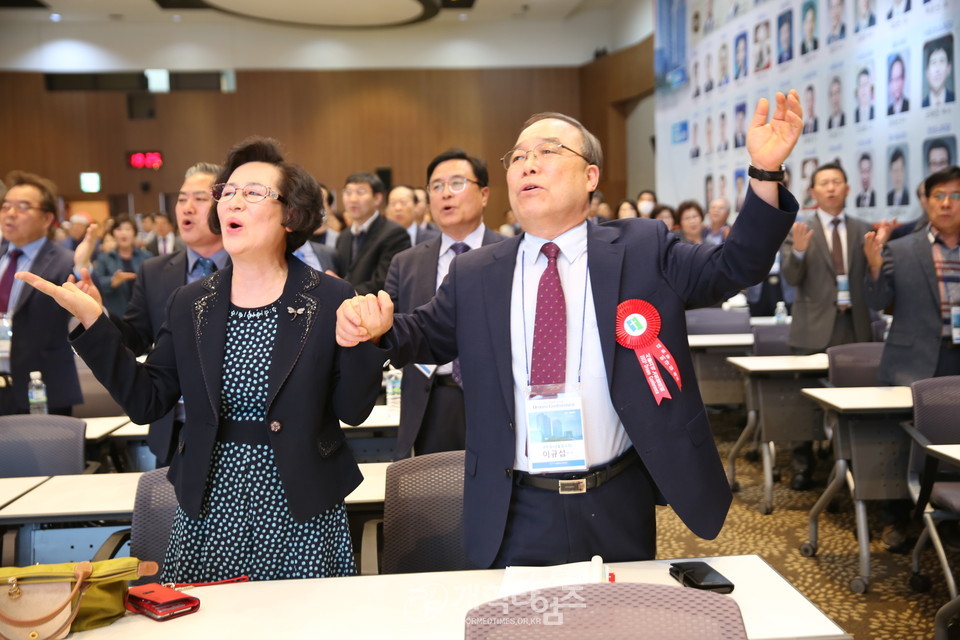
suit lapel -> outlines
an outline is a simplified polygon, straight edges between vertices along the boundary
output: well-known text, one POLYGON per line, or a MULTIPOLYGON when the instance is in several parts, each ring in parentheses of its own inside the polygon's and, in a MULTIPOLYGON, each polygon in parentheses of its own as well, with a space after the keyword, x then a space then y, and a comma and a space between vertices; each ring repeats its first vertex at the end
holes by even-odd
POLYGON ((915 248, 910 252, 916 256, 919 262, 924 281, 926 282, 937 305, 937 312, 939 315, 941 306, 940 289, 936 269, 933 260, 932 249, 929 241, 927 232, 922 231, 912 234, 914 237, 913 243, 915 248))
POLYGON ((204 292, 194 300, 192 313, 194 325, 194 337, 202 374, 213 414, 219 424, 223 361, 225 352, 226 331, 231 289, 232 265, 222 270, 215 272, 212 277, 203 281, 204 292))
POLYGON ((487 316, 487 326, 491 331, 490 340, 493 345, 503 344, 504 348, 492 348, 504 401, 512 416, 514 408, 511 340, 510 336, 511 294, 518 249, 522 235, 496 244, 492 253, 493 261, 482 273, 483 291, 487 316), (495 336, 494 329, 498 332, 495 336))
MULTIPOLYGON (((54 255, 53 246, 48 238, 41 246, 33 260, 29 270, 33 273, 45 278, 49 280, 48 269, 54 255)), ((15 314, 35 293, 34 287, 23 284, 13 313, 15 314)), ((62 283, 56 281, 57 286, 62 283)))
POLYGON ((622 301, 618 299, 624 255, 624 247, 613 243, 619 238, 619 229, 600 225, 588 225, 588 268, 591 274, 597 274, 598 278, 590 277, 600 341, 608 380, 612 386, 613 378, 613 367, 616 343, 615 331, 617 305, 622 301))
POLYGON ((833 266, 832 255, 826 240, 826 231, 821 224, 819 215, 814 213, 811 223, 814 230, 812 241, 818 247, 818 252, 831 272, 835 275, 835 270, 833 266))
POLYGON ((372 247, 378 244, 378 238, 382 231, 385 220, 381 212, 367 230, 363 241, 356 255, 352 255, 351 267, 356 266, 361 258, 370 251, 372 247))
POLYGON ((297 260, 290 260, 287 279, 278 305, 279 309, 278 325, 268 380, 268 388, 267 411, 271 407, 284 382, 288 379, 303 349, 312 327, 317 320, 319 309, 319 300, 311 291, 321 283, 321 275, 297 260))
POLYGON ((411 295, 411 302, 414 308, 432 300, 436 292, 436 281, 441 237, 439 236, 417 246, 414 250, 419 253, 418 259, 414 261, 413 277, 411 295))

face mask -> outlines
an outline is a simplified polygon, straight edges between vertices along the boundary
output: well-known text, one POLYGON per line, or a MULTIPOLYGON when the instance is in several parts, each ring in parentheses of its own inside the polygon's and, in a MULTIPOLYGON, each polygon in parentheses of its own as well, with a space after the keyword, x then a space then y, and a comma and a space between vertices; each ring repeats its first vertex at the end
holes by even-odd
POLYGON ((638 203, 638 209, 641 215, 645 217, 649 217, 654 209, 655 205, 653 202, 647 201, 643 201, 638 203))

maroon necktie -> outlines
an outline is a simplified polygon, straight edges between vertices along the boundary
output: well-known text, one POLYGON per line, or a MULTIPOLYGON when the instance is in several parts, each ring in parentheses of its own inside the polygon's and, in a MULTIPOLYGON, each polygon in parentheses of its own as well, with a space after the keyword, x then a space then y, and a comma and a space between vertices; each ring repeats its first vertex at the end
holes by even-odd
MULTIPOLYGON (((452 376, 457 385, 462 387, 462 379, 459 356, 452 361, 452 376)), ((469 245, 463 242, 455 242, 450 247, 457 257, 470 249, 469 245)))
POLYGON ((541 277, 538 288, 531 367, 531 386, 565 383, 566 363, 566 318, 565 301, 558 270, 557 260, 560 250, 556 244, 549 242, 541 246, 541 252, 549 258, 547 266, 541 277))
POLYGON ((18 261, 23 252, 18 249, 11 249, 8 254, 8 263, 0 279, 0 313, 6 313, 8 309, 10 297, 14 280, 14 276, 17 271, 18 261))
POLYGON ((833 225, 832 240, 832 260, 836 275, 843 275, 846 273, 843 258, 843 251, 841 239, 839 232, 839 225, 841 221, 838 217, 832 220, 831 223, 833 225))

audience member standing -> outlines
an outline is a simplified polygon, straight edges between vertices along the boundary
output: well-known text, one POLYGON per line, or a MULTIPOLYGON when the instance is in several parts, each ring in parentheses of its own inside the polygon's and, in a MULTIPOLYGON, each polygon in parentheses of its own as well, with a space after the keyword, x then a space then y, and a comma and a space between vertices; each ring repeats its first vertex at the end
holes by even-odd
POLYGON ((171 254, 184 248, 184 243, 182 239, 176 235, 174 225, 171 221, 169 215, 165 213, 158 213, 154 215, 154 239, 147 245, 146 249, 156 256, 163 256, 171 254))
MULTIPOLYGON (((825 163, 814 170, 809 191, 818 209, 807 219, 796 223, 781 252, 782 272, 788 283, 797 287, 797 296, 792 308, 792 320, 788 342, 796 353, 807 354, 822 352, 829 346, 872 340, 870 316, 864 293, 863 283, 866 272, 866 263, 863 253, 863 237, 872 227, 866 222, 845 214, 845 203, 850 190, 845 171, 838 163, 825 163)), ((794 472, 791 485, 795 490, 808 490, 814 461, 811 443, 805 443, 794 451, 794 472)))
POLYGON ((379 177, 369 173, 355 173, 346 179, 343 194, 344 211, 352 224, 343 230, 337 240, 337 249, 344 278, 353 285, 358 294, 375 293, 383 288, 390 263, 394 255, 411 246, 410 237, 404 228, 382 216, 379 211, 383 201, 386 189, 379 177))
POLYGON ((74 356, 67 338, 70 315, 50 299, 13 278, 17 271, 28 271, 55 282, 64 282, 73 274, 73 252, 52 242, 53 228, 57 218, 57 193, 53 183, 37 175, 14 170, 6 178, 7 191, 0 206, 3 241, 0 251, 0 373, 0 415, 29 413, 27 388, 31 371, 40 371, 47 388, 48 413, 70 415, 73 406, 83 402, 74 356))
POLYGON ((115 239, 117 246, 114 250, 101 253, 94 263, 93 274, 94 281, 101 294, 104 305, 111 314, 123 315, 132 296, 134 283, 141 265, 145 261, 153 257, 148 251, 135 247, 136 229, 132 220, 126 216, 115 218, 115 224, 108 233, 115 239))

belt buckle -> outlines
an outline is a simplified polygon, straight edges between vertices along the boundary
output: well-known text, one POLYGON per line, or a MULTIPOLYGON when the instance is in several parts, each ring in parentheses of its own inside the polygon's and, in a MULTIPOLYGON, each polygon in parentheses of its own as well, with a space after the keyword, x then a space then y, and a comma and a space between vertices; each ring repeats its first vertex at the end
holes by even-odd
POLYGON ((587 483, 586 478, 578 478, 580 479, 558 480, 558 491, 560 495, 569 494, 574 494, 585 493, 587 489, 587 483))

